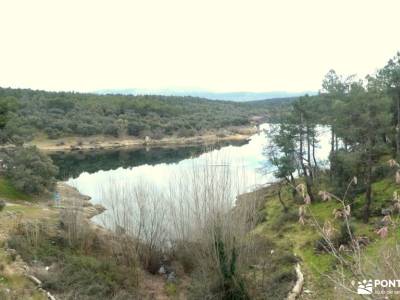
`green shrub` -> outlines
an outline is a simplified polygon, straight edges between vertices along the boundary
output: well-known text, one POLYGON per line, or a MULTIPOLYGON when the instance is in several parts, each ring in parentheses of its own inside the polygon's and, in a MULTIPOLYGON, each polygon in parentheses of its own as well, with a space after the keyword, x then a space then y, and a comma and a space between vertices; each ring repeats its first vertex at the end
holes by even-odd
POLYGON ((58 168, 53 163, 51 159, 45 154, 41 152, 35 147, 17 147, 15 148, 3 150, 0 156, 3 159, 6 166, 5 174, 15 188, 20 191, 30 194, 38 194, 53 189, 56 181, 55 178, 58 172, 58 168))
POLYGON ((345 222, 344 221, 341 225, 338 237, 336 239, 336 246, 344 245, 348 245, 351 241, 351 236, 354 236, 354 226, 351 224, 349 224, 349 228, 345 222))
POLYGON ((298 213, 296 209, 295 208, 291 208, 286 212, 284 212, 280 213, 278 217, 272 226, 273 229, 276 230, 282 230, 287 224, 297 222, 299 217, 298 218, 298 213))
POLYGON ((230 254, 228 258, 228 253, 226 253, 225 245, 222 239, 219 231, 217 229, 215 239, 215 248, 217 252, 217 257, 218 261, 219 273, 223 276, 219 278, 217 285, 217 292, 222 300, 245 300, 250 299, 245 287, 244 281, 237 272, 237 249, 233 246, 230 254))
POLYGON ((178 136, 181 137, 191 137, 195 135, 196 133, 196 131, 194 129, 182 128, 178 131, 178 136))

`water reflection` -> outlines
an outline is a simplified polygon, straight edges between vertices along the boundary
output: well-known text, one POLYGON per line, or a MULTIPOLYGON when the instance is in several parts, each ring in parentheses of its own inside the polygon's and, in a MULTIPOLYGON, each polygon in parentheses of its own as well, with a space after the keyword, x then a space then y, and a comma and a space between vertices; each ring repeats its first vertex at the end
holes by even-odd
MULTIPOLYGON (((67 183, 75 187, 81 192, 92 197, 92 202, 106 204, 102 196, 102 191, 113 185, 132 185, 142 182, 150 183, 155 186, 161 191, 167 191, 171 186, 171 179, 182 174, 195 167, 200 167, 211 162, 224 162, 215 164, 216 170, 228 167, 232 174, 241 174, 237 179, 240 183, 242 190, 247 190, 274 180, 272 167, 266 163, 267 159, 263 154, 263 149, 269 143, 265 133, 252 135, 248 143, 231 145, 226 146, 222 145, 210 151, 202 147, 188 147, 176 149, 153 149, 149 151, 143 150, 123 150, 105 153, 79 154, 67 154, 52 158, 60 167, 62 174, 68 178, 67 183), (264 172, 259 171, 264 165, 264 172)), ((320 142, 316 154, 318 160, 328 159, 330 146, 328 129, 322 127, 318 129, 320 142)), ((261 129, 268 129, 270 125, 264 124, 261 129)))
POLYGON ((141 165, 154 165, 162 163, 176 163, 184 159, 197 157, 211 149, 219 149, 230 145, 237 146, 241 146, 247 143, 247 140, 242 141, 220 142, 208 147, 199 145, 195 146, 175 147, 171 147, 167 148, 163 147, 153 148, 108 150, 71 152, 63 152, 55 153, 50 155, 55 164, 59 167, 59 171, 58 180, 65 180, 79 177, 79 175, 85 172, 90 174, 102 171, 114 170, 120 168, 129 168, 141 165))

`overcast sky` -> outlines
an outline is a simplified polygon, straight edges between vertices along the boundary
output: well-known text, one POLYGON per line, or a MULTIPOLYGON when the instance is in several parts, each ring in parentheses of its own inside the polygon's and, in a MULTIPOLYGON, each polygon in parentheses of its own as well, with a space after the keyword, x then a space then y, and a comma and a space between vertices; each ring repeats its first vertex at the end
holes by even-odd
POLYGON ((281 0, 240 1, 230 0, 125 0, 46 0, 0 0, 0 86, 23 87, 36 89, 90 91, 107 88, 182 89, 204 89, 214 91, 272 91, 283 90, 292 92, 319 89, 322 78, 331 67, 343 74, 357 73, 361 76, 373 72, 382 65, 400 49, 399 28, 400 1, 372 0, 335 0, 331 1, 281 0))

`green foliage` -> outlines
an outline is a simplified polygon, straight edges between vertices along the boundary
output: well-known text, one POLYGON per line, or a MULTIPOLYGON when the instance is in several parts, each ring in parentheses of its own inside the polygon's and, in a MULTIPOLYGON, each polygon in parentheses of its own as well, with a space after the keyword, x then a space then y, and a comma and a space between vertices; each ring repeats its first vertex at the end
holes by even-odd
POLYGON ((3 198, 10 200, 31 200, 30 196, 17 190, 12 184, 9 179, 2 177, 0 177, 0 197, 3 198))
POLYGON ((330 174, 331 192, 341 196, 347 193, 347 197, 353 197, 361 192, 365 192, 365 202, 363 216, 364 222, 368 221, 373 206, 372 187, 373 181, 384 177, 387 169, 381 166, 375 167, 381 156, 394 152, 400 155, 400 134, 398 129, 400 125, 400 66, 400 54, 375 76, 368 76, 366 81, 356 81, 353 76, 344 78, 331 69, 323 80, 322 93, 315 97, 302 97, 291 103, 289 108, 281 118, 280 123, 270 134, 271 142, 266 152, 270 162, 276 167, 274 175, 293 186, 296 184, 293 175, 297 170, 299 175, 303 176, 309 201, 313 202, 316 198, 313 191, 319 171, 319 167, 314 154, 318 141, 316 124, 323 124, 329 126, 331 131, 330 174), (393 103, 392 98, 394 90, 397 101, 396 112, 395 116, 397 121, 393 122, 393 103), (354 177, 358 178, 358 185, 348 185, 354 177))
POLYGON ((271 226, 274 230, 281 231, 279 230, 284 230, 285 226, 283 225, 290 223, 297 222, 298 220, 298 212, 292 205, 289 210, 286 212, 284 212, 276 216, 276 218, 271 226))
POLYGON ((216 101, 192 97, 145 95, 135 96, 85 94, 60 92, 60 93, 17 89, 8 89, 0 88, 0 126, 4 127, 3 132, 17 140, 28 140, 38 133, 45 132, 49 138, 57 138, 74 135, 81 136, 101 135, 122 136, 126 134, 136 137, 149 136, 153 138, 161 138, 168 135, 192 136, 206 130, 212 130, 230 126, 250 125, 249 117, 255 115, 265 115, 269 107, 276 105, 273 101, 262 101, 255 103, 240 103, 224 101, 216 101), (13 109, 13 114, 8 113, 8 106, 2 104, 8 99, 13 99, 18 105, 18 109, 13 109), (5 114, 9 122, 5 123, 5 114), (2 112, 7 108, 7 114, 2 112))
POLYGON ((386 65, 378 72, 378 78, 384 87, 386 87, 388 91, 395 101, 399 100, 398 98, 400 95, 400 51, 394 57, 390 59, 386 65))
POLYGON ((337 238, 337 244, 338 246, 343 245, 348 245, 351 241, 352 235, 354 238, 355 234, 355 226, 352 224, 347 225, 344 221, 342 224, 341 222, 339 234, 337 238))
POLYGON ((168 296, 173 297, 177 295, 177 288, 176 284, 172 283, 166 283, 165 288, 166 292, 168 296))
POLYGON ((0 97, 0 144, 3 143, 8 142, 10 138, 10 134, 5 129, 11 117, 13 116, 12 112, 14 112, 17 108, 17 99, 13 97, 9 96, 5 96, 7 97, 0 97))
MULTIPOLYGON (((351 181, 354 176, 362 178, 364 169, 363 165, 363 161, 360 152, 347 152, 342 149, 330 154, 331 171, 332 177, 331 183, 332 191, 337 195, 343 196, 346 191, 348 187, 348 183, 351 181)), ((348 196, 353 196, 361 192, 365 191, 365 186, 364 181, 360 181, 356 186, 352 185, 348 191, 348 196)))
POLYGON ((245 300, 250 299, 247 292, 245 288, 244 282, 236 272, 237 256, 236 248, 234 246, 231 251, 230 259, 225 251, 225 246, 220 234, 218 230, 216 230, 215 239, 215 247, 217 252, 218 264, 220 273, 222 277, 219 286, 218 292, 220 295, 220 299, 225 300, 245 300))
MULTIPOLYGON (((296 149, 296 145, 295 134, 293 130, 292 131, 293 127, 289 124, 282 123, 282 124, 272 127, 269 133, 269 137, 271 138, 272 142, 264 151, 265 155, 269 157, 269 160, 272 165, 276 167, 274 174, 277 178, 283 179, 290 180, 289 178, 293 176, 297 168, 296 149)), ((270 169, 270 165, 266 165, 266 169, 270 169)))
POLYGON ((17 147, 4 150, 0 153, 5 169, 4 173, 16 190, 28 194, 39 194, 53 189, 55 182, 55 177, 57 174, 58 170, 49 157, 43 153, 42 153, 35 147, 17 147))

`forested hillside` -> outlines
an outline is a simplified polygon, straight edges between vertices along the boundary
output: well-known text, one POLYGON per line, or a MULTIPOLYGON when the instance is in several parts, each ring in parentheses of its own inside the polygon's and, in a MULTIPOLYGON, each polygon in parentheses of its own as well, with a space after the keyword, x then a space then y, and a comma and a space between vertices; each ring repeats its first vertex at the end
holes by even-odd
POLYGON ((256 115, 266 115, 269 106, 273 105, 277 101, 266 101, 247 103, 237 103, 225 101, 213 101, 199 98, 187 97, 146 95, 140 96, 110 95, 83 94, 77 93, 36 91, 19 89, 0 88, 0 102, 4 106, 8 106, 10 111, 9 120, 2 133, 2 139, 11 138, 15 140, 28 140, 40 133, 44 133, 51 139, 73 135, 77 136, 108 135, 116 137, 126 135, 137 137, 148 136, 155 139, 170 135, 176 135, 184 137, 200 134, 205 131, 230 126, 248 125, 250 117, 256 115))
POLYGON ((305 177, 307 195, 312 203, 316 197, 316 192, 313 187, 313 182, 318 179, 319 167, 315 157, 315 149, 318 145, 317 125, 323 125, 328 126, 331 133, 331 150, 329 159, 331 184, 339 194, 345 191, 348 183, 355 176, 360 178, 357 191, 349 190, 349 194, 364 191, 366 199, 363 216, 366 223, 371 213, 372 193, 371 186, 375 179, 379 179, 384 173, 382 169, 376 165, 382 157, 400 158, 400 53, 395 58, 391 59, 386 66, 375 75, 367 76, 365 80, 356 80, 354 76, 344 77, 331 70, 324 78, 320 95, 311 97, 304 96, 293 102, 283 111, 278 119, 279 125, 270 134, 274 146, 267 150, 268 157, 277 168, 276 176, 290 184, 294 185, 294 176, 297 171, 305 177))
MULTIPOLYGON (((70 202, 52 220, 61 225, 55 231, 44 218, 34 227, 29 221, 33 213, 47 217, 54 208, 37 205, 23 213, 24 220, 7 231, 9 245, 30 265, 56 266, 48 270, 34 269, 33 274, 43 282, 43 287, 62 298, 84 296, 90 299, 145 299, 149 293, 148 283, 159 282, 153 290, 174 299, 181 295, 183 299, 358 299, 356 281, 371 278, 398 278, 393 266, 400 264, 399 237, 400 215, 400 55, 399 53, 376 73, 361 80, 353 76, 341 76, 332 70, 324 77, 320 94, 282 102, 268 101, 242 104, 227 102, 216 102, 199 99, 144 96, 103 96, 11 90, 3 90, 0 126, 13 139, 46 132, 60 121, 66 126, 57 131, 59 135, 76 134, 82 135, 111 134, 103 130, 114 123, 116 135, 129 133, 133 124, 147 124, 146 130, 154 134, 154 128, 165 130, 172 124, 182 124, 175 130, 190 129, 196 132, 223 126, 248 124, 252 116, 268 113, 273 121, 267 134, 270 142, 265 149, 265 160, 273 169, 276 181, 250 193, 239 195, 233 207, 231 195, 238 195, 235 183, 240 175, 233 172, 218 173, 221 162, 211 160, 204 166, 180 173, 174 179, 175 185, 166 193, 155 186, 143 184, 122 186, 114 185, 103 194, 111 208, 122 204, 123 214, 111 209, 109 219, 118 228, 106 232, 93 230, 82 217, 88 204, 86 197, 60 183, 55 185, 57 170, 49 158, 34 147, 3 148, 0 158, 4 167, 0 179, 0 195, 7 199, 25 199, 37 195, 47 201, 46 192, 57 190, 70 202), (330 135, 330 152, 327 163, 318 160, 316 154, 320 146, 321 128, 330 135), (94 126, 93 132, 82 132, 77 129, 87 126, 94 126), (205 121, 205 127, 197 128, 195 123, 205 121), (30 134, 17 134, 19 129, 30 134), (82 201, 76 210, 76 200, 82 201), (135 207, 142 207, 136 214, 135 207)), ((114 168, 115 156, 94 157, 93 169, 114 168)), ((78 158, 71 158, 61 169, 84 165, 78 158)), ((130 134, 141 136, 143 131, 130 134)), ((12 206, 5 207, 7 213, 12 206)))
MULTIPOLYGON (((272 143, 265 150, 266 157, 275 167, 275 176, 280 180, 275 186, 276 192, 272 195, 266 195, 266 219, 261 230, 268 236, 280 241, 280 247, 290 247, 300 258, 305 278, 304 299, 358 299, 356 280, 374 278, 398 278, 391 266, 398 265, 400 256, 398 243, 400 204, 400 66, 400 52, 376 73, 361 80, 353 76, 341 76, 331 69, 323 80, 321 92, 318 96, 300 98, 286 107, 269 133, 272 143), (328 163, 324 165, 314 157, 319 148, 321 125, 325 126, 324 131, 330 133, 330 152, 328 163)), ((381 289, 388 294, 392 291, 381 289)), ((398 299, 388 297, 384 299, 398 299)))

